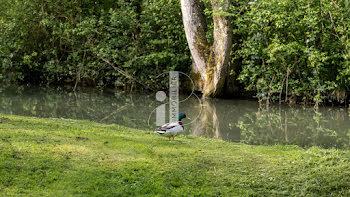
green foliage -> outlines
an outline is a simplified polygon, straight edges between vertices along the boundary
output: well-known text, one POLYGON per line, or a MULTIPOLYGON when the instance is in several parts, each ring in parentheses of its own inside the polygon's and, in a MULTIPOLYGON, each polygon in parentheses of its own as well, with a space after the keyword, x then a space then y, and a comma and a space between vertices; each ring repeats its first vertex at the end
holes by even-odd
POLYGON ((156 0, 125 2, 127 1, 71 1, 55 0, 41 1, 37 0, 27 1, 7 0, 0 8, 5 16, 1 19, 0 54, 1 75, 8 81, 54 83, 58 84, 83 82, 88 85, 122 87, 136 80, 145 83, 150 83, 154 77, 163 72, 176 69, 186 72, 190 69, 190 59, 182 24, 180 6, 178 1, 168 0, 154 1, 156 0), (118 72, 112 66, 119 68, 118 72))
POLYGON ((284 99, 287 103, 299 101, 312 102, 316 104, 327 101, 337 101, 341 103, 345 101, 345 92, 349 92, 349 47, 348 30, 350 26, 348 1, 343 0, 337 1, 309 1, 299 0, 295 1, 283 0, 260 0, 245 7, 245 12, 236 18, 235 23, 242 38, 242 46, 236 56, 242 59, 242 71, 239 77, 240 81, 244 83, 247 90, 256 92, 259 99, 276 101, 284 99))
MULTIPOLYGON (((165 81, 159 82, 156 75, 171 70, 178 70, 189 73, 191 62, 181 18, 180 1, 174 0, 89 1, 85 0, 75 1, 3 0, 0 7, 1 18, 0 23, 0 80, 10 82, 34 82, 62 84, 67 83, 80 85, 107 86, 123 88, 133 86, 135 81, 158 88, 164 85, 165 81)), ((271 0, 247 1, 233 0, 228 13, 219 10, 213 11, 209 0, 202 0, 208 29, 207 38, 209 43, 213 43, 213 15, 221 15, 230 16, 234 25, 234 40, 232 58, 232 77, 238 77, 246 91, 255 92, 258 100, 313 103, 317 106, 321 103, 328 102, 345 103, 350 84, 350 42, 348 34, 350 23, 350 12, 348 0, 335 1, 271 0)))

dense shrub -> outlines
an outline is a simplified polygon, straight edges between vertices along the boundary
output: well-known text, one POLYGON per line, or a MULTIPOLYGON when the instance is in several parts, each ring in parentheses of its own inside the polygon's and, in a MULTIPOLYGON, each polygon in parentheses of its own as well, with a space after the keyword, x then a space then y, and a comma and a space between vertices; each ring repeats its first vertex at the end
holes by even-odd
POLYGON ((259 100, 266 100, 294 102, 298 101, 311 102, 316 104, 327 101, 335 101, 344 102, 350 85, 349 46, 348 30, 350 23, 350 11, 348 1, 343 0, 333 1, 322 0, 318 1, 309 1, 299 0, 295 1, 285 0, 260 0, 250 2, 244 14, 240 15, 235 22, 242 37, 242 45, 237 55, 242 59, 242 71, 239 78, 245 85, 246 89, 255 91, 259 100))
MULTIPOLYGON (((155 79, 158 74, 171 70, 178 70, 189 73, 191 61, 183 27, 179 0, 101 0, 95 1, 81 0, 77 1, 53 0, 42 1, 38 0, 3 0, 0 6, 1 19, 0 23, 0 80, 10 82, 16 81, 28 83, 36 82, 45 83, 88 85, 104 87, 108 86, 120 88, 134 86, 136 80, 145 86, 154 86, 155 89, 164 85, 155 79)), ((253 92, 260 101, 301 102, 318 104, 324 102, 346 102, 350 84, 349 45, 350 8, 347 0, 320 1, 302 0, 256 0, 252 1, 232 0, 231 13, 214 12, 210 9, 210 0, 203 0, 208 29, 213 30, 213 24, 211 19, 213 14, 226 14, 231 16, 234 27, 234 40, 231 67, 231 77, 238 78, 246 91, 253 92)), ((211 44, 213 40, 213 34, 208 30, 207 38, 211 44)))
POLYGON ((122 87, 129 83, 134 83, 134 80, 144 83, 151 82, 154 77, 166 70, 180 70, 187 72, 191 63, 185 36, 183 31, 180 6, 179 2, 170 0, 124 1, 95 1, 81 0, 77 1, 53 0, 41 1, 37 0, 25 1, 9 0, 0 8, 4 16, 1 22, 0 51, 1 69, 0 76, 8 81, 51 83, 76 83, 81 82, 88 85, 122 87))

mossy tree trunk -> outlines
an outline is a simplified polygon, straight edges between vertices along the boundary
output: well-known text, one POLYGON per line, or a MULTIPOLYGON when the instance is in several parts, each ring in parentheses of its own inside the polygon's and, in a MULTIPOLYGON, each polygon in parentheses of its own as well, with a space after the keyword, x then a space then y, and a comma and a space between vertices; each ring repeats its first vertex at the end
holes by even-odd
POLYGON ((204 8, 199 0, 181 0, 181 5, 184 27, 189 47, 192 55, 193 63, 193 68, 196 84, 203 94, 203 96, 219 96, 223 94, 224 85, 229 72, 230 53, 232 45, 232 26, 228 17, 214 14, 217 11, 228 11, 229 4, 229 0, 211 0, 212 8, 214 12, 213 16, 214 30, 213 34, 214 38, 213 44, 209 45, 206 36, 206 26, 204 12, 204 8))

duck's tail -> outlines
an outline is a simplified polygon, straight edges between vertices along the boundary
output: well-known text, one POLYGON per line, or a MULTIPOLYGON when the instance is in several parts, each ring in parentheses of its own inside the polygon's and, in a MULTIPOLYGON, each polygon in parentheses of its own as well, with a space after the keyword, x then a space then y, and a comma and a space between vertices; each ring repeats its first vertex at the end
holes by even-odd
POLYGON ((165 134, 167 132, 163 130, 155 130, 154 133, 163 134, 165 134))

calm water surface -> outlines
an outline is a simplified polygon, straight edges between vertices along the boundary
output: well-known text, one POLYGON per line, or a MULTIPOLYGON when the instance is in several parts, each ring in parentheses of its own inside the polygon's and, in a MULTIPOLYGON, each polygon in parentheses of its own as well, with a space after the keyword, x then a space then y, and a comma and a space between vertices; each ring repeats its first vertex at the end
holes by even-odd
MULTIPOLYGON (((301 106, 273 105, 267 110, 259 109, 257 101, 240 100, 209 99, 200 103, 196 97, 192 96, 180 104, 180 112, 186 113, 190 120, 184 120, 186 134, 218 138, 223 140, 257 145, 290 144, 306 147, 315 145, 327 148, 334 148, 350 149, 350 122, 349 111, 344 108, 321 107, 316 113, 311 106, 301 106)), ((137 94, 129 94, 121 92, 103 91, 85 89, 74 92, 69 90, 32 87, 12 87, 0 87, 0 113, 53 118, 78 119, 90 120, 109 124, 113 123, 129 127, 150 130, 156 129, 154 109, 163 104, 155 99, 155 95, 137 94)), ((188 96, 181 96, 182 100, 188 96)))

